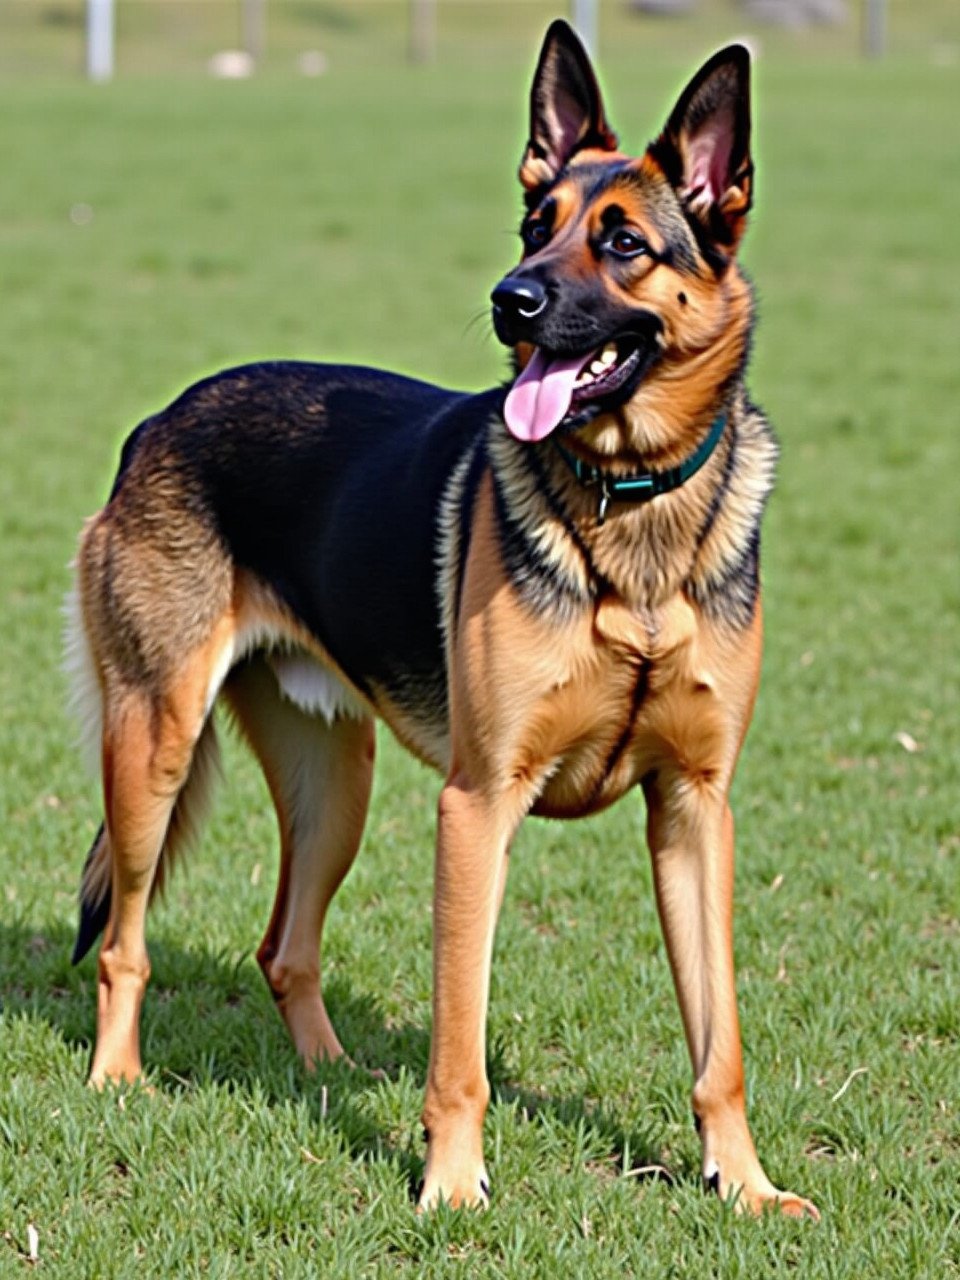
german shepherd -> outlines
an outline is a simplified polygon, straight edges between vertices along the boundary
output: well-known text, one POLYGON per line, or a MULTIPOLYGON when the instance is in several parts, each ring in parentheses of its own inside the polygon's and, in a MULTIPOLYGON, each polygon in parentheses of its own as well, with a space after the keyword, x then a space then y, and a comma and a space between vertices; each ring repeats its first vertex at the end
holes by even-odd
POLYGON ((264 770, 278 815, 281 841, 279 890, 257 958, 299 1053, 307 1063, 344 1054, 322 999, 319 959, 323 919, 360 843, 372 775, 376 715, 419 757, 442 772, 435 874, 433 1030, 423 1118, 428 1144, 420 1206, 486 1204, 489 1192, 481 1138, 486 1105, 485 1032, 491 953, 512 838, 525 814, 581 818, 642 787, 658 904, 695 1079, 692 1098, 707 1185, 742 1208, 818 1216, 810 1201, 775 1188, 761 1169, 747 1124, 732 950, 733 824, 727 793, 755 699, 760 665, 759 524, 775 471, 776 440, 743 385, 752 324, 751 290, 735 258, 752 200, 748 51, 735 44, 712 56, 684 91, 661 134, 638 159, 619 152, 588 57, 566 23, 549 27, 532 84, 530 138, 518 173, 525 193, 521 262, 492 290, 493 325, 516 361, 513 385, 467 395, 368 368, 277 361, 230 369, 195 385, 128 437, 110 498, 81 534, 70 637, 82 704, 92 713, 102 766, 105 821, 86 860, 76 961, 103 930, 92 1084, 140 1078, 139 1012, 149 974, 144 925, 148 902, 200 820, 216 762, 213 704, 223 699, 264 770))

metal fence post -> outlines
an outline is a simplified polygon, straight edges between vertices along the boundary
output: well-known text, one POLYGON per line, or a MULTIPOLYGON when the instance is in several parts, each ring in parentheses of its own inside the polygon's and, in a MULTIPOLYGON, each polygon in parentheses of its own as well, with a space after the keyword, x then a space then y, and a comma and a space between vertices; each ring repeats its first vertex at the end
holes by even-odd
POLYGON ((863 13, 862 17, 863 29, 862 36, 864 54, 869 57, 881 57, 885 51, 886 35, 886 5, 885 0, 863 0, 863 13))
POLYGON ((114 71, 114 0, 87 0, 86 13, 86 66, 88 78, 96 82, 103 82, 111 79, 114 71))

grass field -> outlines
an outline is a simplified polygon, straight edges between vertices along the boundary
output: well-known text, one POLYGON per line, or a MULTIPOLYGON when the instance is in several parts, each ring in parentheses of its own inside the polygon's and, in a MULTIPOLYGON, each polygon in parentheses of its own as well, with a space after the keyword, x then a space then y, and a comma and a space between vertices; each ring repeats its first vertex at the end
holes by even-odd
MULTIPOLYGON (((95 964, 69 968, 78 868, 100 813, 95 785, 79 763, 59 672, 59 608, 79 521, 104 499, 124 433, 189 381, 224 364, 277 355, 366 360, 465 387, 489 385, 505 368, 484 316, 488 290, 517 254, 515 181, 529 68, 546 8, 531 5, 417 73, 402 65, 385 36, 368 63, 349 29, 329 37, 343 54, 321 81, 294 81, 278 62, 249 84, 216 84, 165 67, 96 90, 62 76, 0 78, 0 854, 0 1276, 26 1274, 33 1226, 41 1273, 67 1277, 198 1276, 802 1277, 808 1280, 960 1276, 960 518, 959 514, 960 174, 952 138, 960 71, 916 33, 885 62, 862 64, 851 48, 771 38, 757 72, 758 206, 744 255, 759 286, 761 321, 751 383, 781 433, 784 460, 765 530, 767 645, 763 690, 734 791, 738 825, 737 952, 752 1123, 769 1173, 820 1204, 822 1224, 742 1221, 699 1189, 698 1145, 688 1115, 689 1069, 655 913, 639 798, 588 824, 529 823, 520 836, 497 943, 490 1014, 492 1212, 414 1218, 408 1188, 423 1168, 419 1113, 429 1037, 431 839, 438 783, 385 737, 365 845, 328 928, 327 997, 342 1039, 362 1064, 386 1068, 386 1082, 328 1067, 309 1077, 298 1067, 252 958, 271 903, 277 848, 265 786, 239 747, 228 751, 228 783, 206 840, 150 921, 154 978, 144 1011, 144 1053, 154 1090, 92 1095, 83 1085, 94 1025, 95 964)), ((718 25, 646 28, 619 17, 600 50, 615 123, 638 148, 660 123, 682 81, 723 32, 718 25)))

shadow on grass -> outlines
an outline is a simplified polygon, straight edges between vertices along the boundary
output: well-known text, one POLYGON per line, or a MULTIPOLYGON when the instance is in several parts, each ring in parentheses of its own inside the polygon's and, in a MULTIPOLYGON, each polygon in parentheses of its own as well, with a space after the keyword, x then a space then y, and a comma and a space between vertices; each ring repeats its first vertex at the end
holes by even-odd
MULTIPOLYGON (((276 1105, 297 1102, 336 1130, 354 1158, 394 1161, 414 1191, 423 1174, 423 1157, 409 1145, 389 1140, 375 1114, 374 1094, 384 1086, 372 1072, 378 1069, 394 1082, 404 1079, 422 1088, 429 1056, 429 1031, 423 1027, 391 1021, 376 996, 356 989, 346 976, 334 972, 325 980, 324 993, 333 1024, 360 1069, 324 1062, 308 1073, 296 1056, 262 978, 248 954, 235 961, 199 945, 187 949, 162 938, 151 942, 152 979, 142 1013, 141 1046, 148 1077, 156 1087, 175 1094, 213 1083, 276 1105)), ((48 1025, 70 1050, 92 1051, 96 1013, 96 962, 89 957, 75 969, 70 963, 73 933, 60 924, 37 929, 20 922, 0 925, 0 1012, 7 1017, 25 1016, 48 1025)), ((585 1130, 604 1167, 642 1178, 674 1179, 645 1135, 626 1131, 609 1109, 580 1094, 558 1097, 517 1087, 499 1051, 495 1049, 489 1063, 493 1103, 515 1108, 518 1123, 536 1122, 541 1115, 550 1123, 585 1130)))
POLYGON ((662 1153, 647 1135, 637 1130, 626 1130, 618 1117, 608 1108, 581 1094, 558 1096, 525 1089, 508 1082, 496 1084, 492 1074, 492 1103, 515 1106, 523 1122, 536 1122, 538 1116, 543 1116, 571 1130, 584 1129, 589 1136, 590 1146, 598 1151, 599 1159, 587 1162, 603 1169, 610 1176, 626 1176, 639 1183, 662 1181, 672 1186, 678 1181, 695 1180, 698 1176, 695 1170, 684 1168, 678 1172, 664 1166, 662 1153))

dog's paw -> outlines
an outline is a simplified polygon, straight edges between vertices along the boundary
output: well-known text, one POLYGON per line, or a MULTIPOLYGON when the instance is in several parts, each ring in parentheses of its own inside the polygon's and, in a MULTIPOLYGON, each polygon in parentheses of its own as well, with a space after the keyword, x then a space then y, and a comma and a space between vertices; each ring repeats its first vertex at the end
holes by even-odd
POLYGON ((490 1185, 486 1170, 481 1166, 479 1170, 431 1170, 429 1163, 418 1199, 417 1213, 422 1214, 436 1209, 443 1203, 455 1209, 466 1208, 484 1210, 490 1206, 490 1185))
POLYGON ((769 1212, 799 1219, 821 1220, 819 1212, 812 1202, 790 1191, 782 1191, 771 1182, 759 1162, 742 1108, 733 1108, 710 1119, 702 1117, 699 1130, 703 1146, 703 1184, 738 1213, 759 1216, 769 1212))
POLYGON ((139 1093, 150 1098, 157 1096, 157 1090, 142 1072, 129 1075, 105 1071, 95 1073, 91 1071, 86 1083, 88 1088, 99 1093, 116 1093, 121 1109, 125 1106, 125 1098, 139 1093))
POLYGON ((432 1115, 424 1114, 424 1133, 427 1143, 426 1161, 423 1182, 418 1199, 417 1210, 418 1214, 438 1208, 442 1203, 454 1208, 486 1209, 489 1205, 490 1183, 483 1156, 482 1131, 482 1113, 445 1115, 434 1109, 432 1115))
POLYGON ((772 1194, 762 1193, 748 1193, 742 1188, 736 1197, 735 1204, 736 1211, 758 1217, 767 1213, 778 1214, 797 1219, 808 1219, 818 1223, 821 1216, 818 1209, 811 1201, 792 1192, 784 1192, 774 1188, 772 1194))
POLYGON ((767 1207, 786 1216, 800 1219, 807 1218, 819 1223, 821 1214, 812 1201, 792 1193, 779 1191, 774 1201, 761 1207, 761 1211, 767 1207))
POLYGON ((761 1173, 759 1177, 738 1184, 735 1180, 723 1180, 719 1167, 714 1167, 704 1174, 704 1184, 707 1190, 712 1191, 726 1202, 730 1202, 736 1212, 758 1216, 768 1213, 777 1213, 797 1219, 808 1218, 815 1222, 820 1222, 820 1213, 811 1201, 794 1193, 779 1190, 761 1173))

